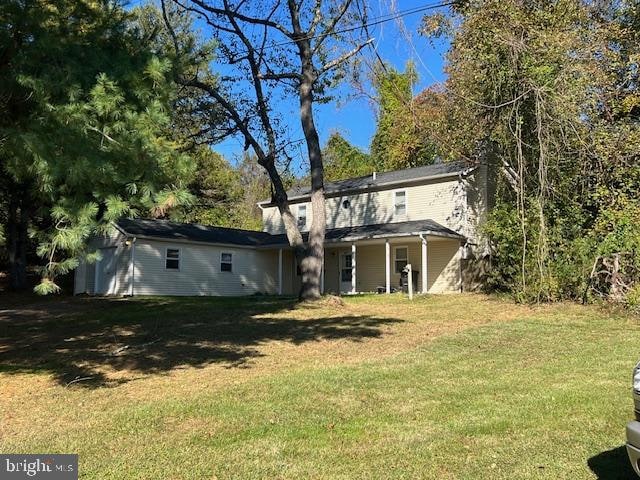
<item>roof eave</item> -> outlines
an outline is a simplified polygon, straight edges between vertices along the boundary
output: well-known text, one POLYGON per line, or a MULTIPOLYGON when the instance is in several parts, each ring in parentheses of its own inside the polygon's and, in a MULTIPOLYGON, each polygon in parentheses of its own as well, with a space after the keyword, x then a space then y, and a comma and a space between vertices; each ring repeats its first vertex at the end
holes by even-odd
MULTIPOLYGON (((478 167, 476 166, 472 166, 458 171, 420 177, 409 179, 380 183, 363 187, 340 190, 332 193, 325 194, 325 197, 331 197, 345 194, 349 194, 370 191, 376 189, 383 189, 386 187, 390 187, 425 182, 432 180, 438 180, 446 178, 453 178, 462 176, 466 177, 478 167)), ((310 198, 311 194, 305 194, 288 197, 288 201, 295 201, 310 198)), ((265 200, 257 203, 260 208, 276 206, 271 200, 265 200)))

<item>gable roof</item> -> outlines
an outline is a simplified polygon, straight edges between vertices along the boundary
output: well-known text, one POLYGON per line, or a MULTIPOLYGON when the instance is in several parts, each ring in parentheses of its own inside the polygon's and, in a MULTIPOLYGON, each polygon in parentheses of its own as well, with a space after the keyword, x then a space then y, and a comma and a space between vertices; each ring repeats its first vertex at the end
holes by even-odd
MULTIPOLYGON (((350 193, 367 190, 378 189, 389 186, 422 182, 465 174, 474 169, 462 161, 439 163, 406 169, 375 173, 375 175, 369 175, 331 182, 325 182, 325 196, 331 196, 342 193, 350 193)), ((286 192, 289 200, 298 200, 310 196, 311 192, 310 186, 299 186, 286 192)), ((260 201, 258 205, 271 205, 271 200, 260 201)))
MULTIPOLYGON (((127 235, 162 240, 169 240, 250 247, 288 247, 289 243, 285 234, 270 234, 266 232, 174 222, 164 220, 124 218, 118 221, 116 225, 119 230, 127 235)), ((330 242, 350 241, 398 236, 406 236, 424 234, 464 240, 463 236, 452 230, 432 220, 419 220, 413 221, 368 225, 330 229, 326 231, 325 241, 330 242)), ((308 232, 304 232, 303 237, 305 242, 308 238, 308 232)))

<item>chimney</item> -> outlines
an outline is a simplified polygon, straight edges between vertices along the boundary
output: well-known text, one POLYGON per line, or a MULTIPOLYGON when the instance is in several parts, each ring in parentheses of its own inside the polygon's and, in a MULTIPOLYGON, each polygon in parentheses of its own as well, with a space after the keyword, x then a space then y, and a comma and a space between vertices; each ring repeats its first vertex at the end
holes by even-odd
POLYGON ((376 179, 376 173, 374 170, 373 175, 373 181, 377 180, 376 179))

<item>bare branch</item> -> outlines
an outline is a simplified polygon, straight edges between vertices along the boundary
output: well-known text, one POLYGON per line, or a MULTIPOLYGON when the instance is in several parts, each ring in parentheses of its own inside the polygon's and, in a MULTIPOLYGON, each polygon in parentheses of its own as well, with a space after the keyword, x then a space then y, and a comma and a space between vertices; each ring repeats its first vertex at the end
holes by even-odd
POLYGON ((320 74, 325 73, 334 68, 338 66, 350 58, 358 53, 366 46, 373 42, 374 40, 372 37, 365 42, 359 45, 350 51, 345 53, 339 57, 327 63, 320 69, 320 74))
POLYGON ((294 72, 283 72, 279 73, 270 73, 260 74, 259 77, 264 80, 274 80, 278 81, 287 79, 300 80, 302 76, 301 74, 294 72))
MULTIPOLYGON (((256 25, 262 25, 274 28, 276 29, 290 39, 294 39, 293 34, 283 26, 277 22, 267 19, 253 17, 240 13, 238 10, 242 3, 236 9, 232 9, 226 1, 224 8, 220 8, 214 7, 201 0, 190 0, 202 9, 211 13, 228 18, 232 18, 236 21, 244 22, 256 25)), ((277 1, 273 11, 278 7, 280 1, 277 1)))

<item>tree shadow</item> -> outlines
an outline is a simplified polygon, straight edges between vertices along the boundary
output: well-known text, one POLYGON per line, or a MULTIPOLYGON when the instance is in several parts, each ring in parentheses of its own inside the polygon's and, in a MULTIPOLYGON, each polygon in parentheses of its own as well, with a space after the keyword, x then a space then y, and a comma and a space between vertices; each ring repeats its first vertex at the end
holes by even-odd
POLYGON ((638 478, 632 468, 628 458, 625 445, 600 453, 590 458, 587 462, 589 467, 599 480, 633 480, 638 478))
POLYGON ((92 388, 118 385, 144 374, 161 374, 184 367, 202 367, 217 363, 229 368, 251 368, 250 360, 266 355, 264 345, 275 340, 298 344, 327 340, 346 340, 354 342, 382 336, 381 326, 396 323, 401 320, 359 315, 320 316, 327 313, 318 309, 319 317, 299 320, 287 314, 296 304, 296 300, 273 297, 248 297, 243 298, 203 298, 67 299, 57 303, 47 302, 0 310, 0 371, 8 374, 48 372, 62 385, 92 388), (107 378, 105 370, 126 373, 119 379, 107 378))

